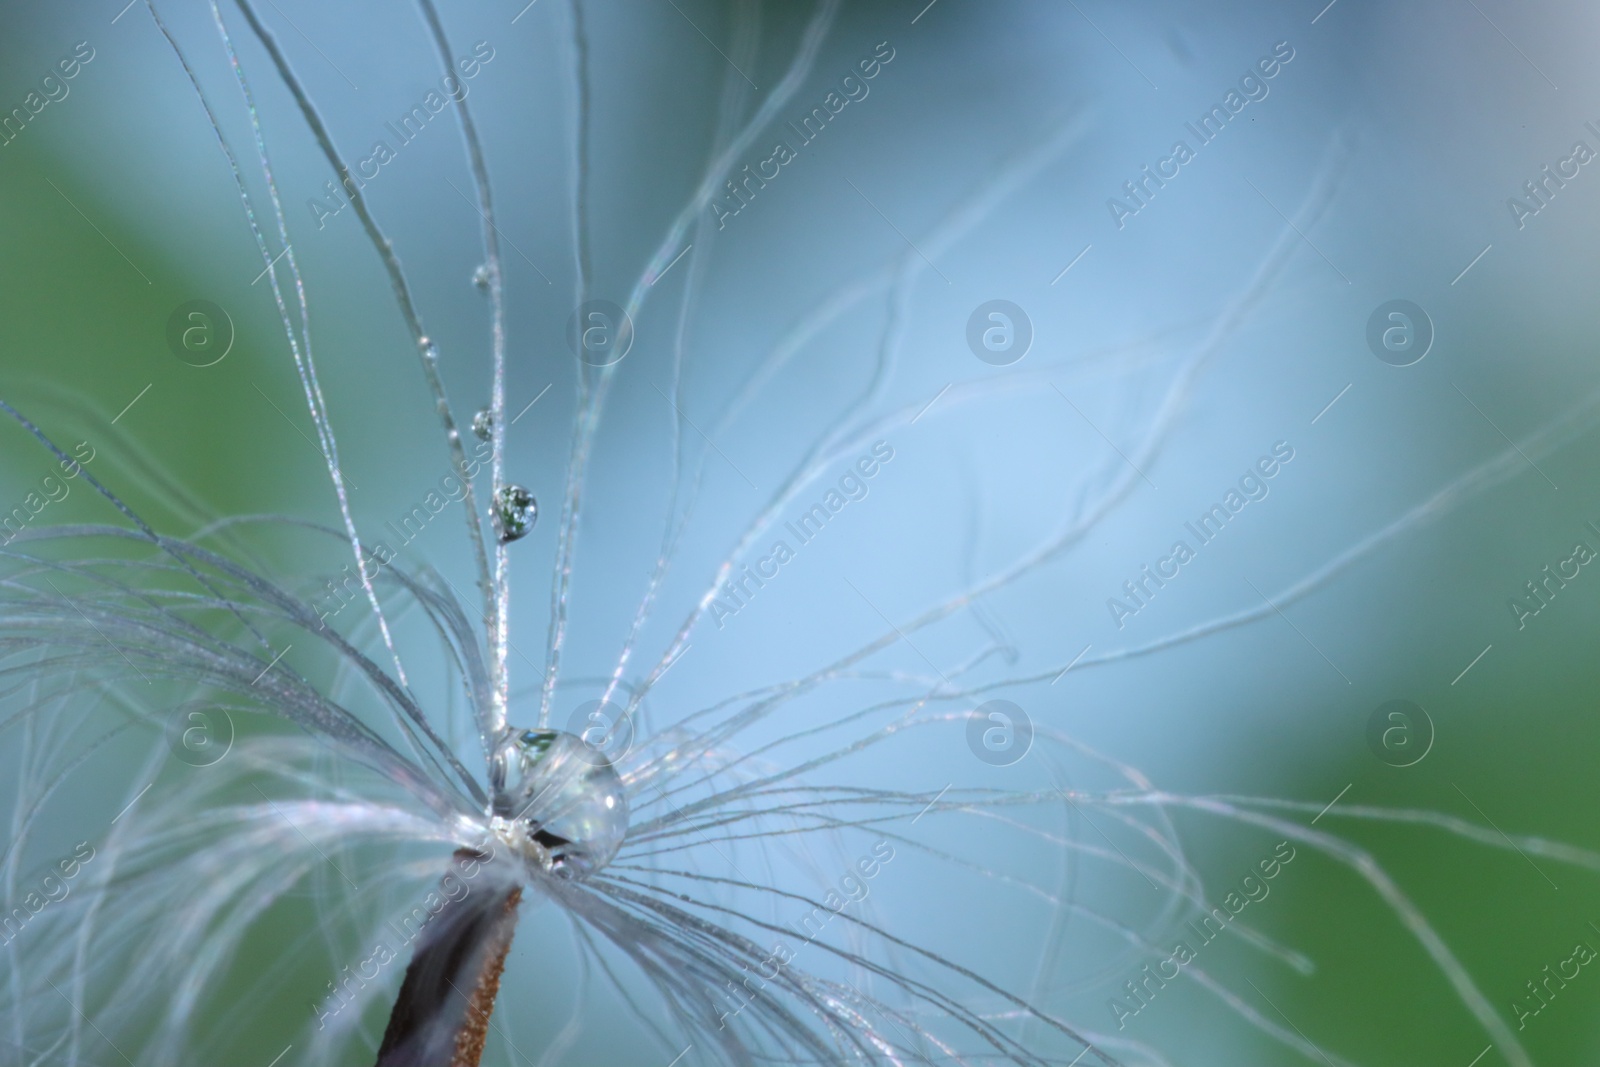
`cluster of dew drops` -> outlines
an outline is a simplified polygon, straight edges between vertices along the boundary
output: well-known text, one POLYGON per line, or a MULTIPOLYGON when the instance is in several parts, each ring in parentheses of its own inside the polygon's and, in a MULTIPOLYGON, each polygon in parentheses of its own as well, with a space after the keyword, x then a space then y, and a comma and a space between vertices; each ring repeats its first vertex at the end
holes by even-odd
MULTIPOLYGON (((624 839, 628 821, 628 801, 621 780, 605 753, 585 739, 564 731, 506 727, 491 753, 491 830, 540 872, 566 878, 582 878, 604 867, 615 856, 624 839)), ((526 487, 511 482, 496 489, 492 514, 501 544, 522 540, 533 529, 538 514, 536 499, 526 487)), ((487 407, 478 411, 472 421, 473 433, 482 441, 493 437, 493 412, 487 407)), ((480 290, 488 290, 488 267, 480 266, 471 279, 480 290)))
MULTIPOLYGON (((538 515, 537 503, 532 493, 524 486, 508 482, 496 490, 492 512, 498 537, 502 544, 507 544, 521 539, 531 532, 538 515)), ((490 408, 484 407, 477 412, 472 421, 473 433, 485 443, 493 438, 493 415, 490 408)), ((473 274, 472 283, 481 291, 488 290, 489 276, 487 265, 480 265, 473 274)))
MULTIPOLYGON (((509 483, 499 487, 495 494, 492 513, 499 542, 507 544, 521 539, 531 532, 538 515, 537 503, 531 491, 519 484, 509 483)), ((478 411, 472 421, 473 432, 480 440, 490 441, 493 431, 493 418, 491 410, 487 407, 478 411)))

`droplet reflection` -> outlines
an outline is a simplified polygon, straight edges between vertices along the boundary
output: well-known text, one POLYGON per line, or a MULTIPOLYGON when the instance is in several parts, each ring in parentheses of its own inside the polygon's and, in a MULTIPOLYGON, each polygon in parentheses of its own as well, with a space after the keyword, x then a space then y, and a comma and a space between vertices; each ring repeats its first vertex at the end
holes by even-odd
POLYGON ((531 531, 537 519, 537 504, 530 491, 520 485, 507 485, 502 487, 497 495, 495 517, 501 542, 508 543, 521 539, 531 531))
POLYGON ((625 837, 628 820, 628 804, 621 780, 608 760, 577 737, 560 731, 507 729, 495 750, 490 766, 495 832, 543 871, 565 877, 584 877, 604 867, 616 854, 625 837))

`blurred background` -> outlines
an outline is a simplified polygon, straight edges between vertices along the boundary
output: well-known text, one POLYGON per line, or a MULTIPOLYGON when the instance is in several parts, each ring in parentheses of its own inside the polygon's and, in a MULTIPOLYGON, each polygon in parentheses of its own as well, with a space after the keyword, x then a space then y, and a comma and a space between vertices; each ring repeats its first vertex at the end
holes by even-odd
MULTIPOLYGON (((1068 733, 1176 794, 1274 797, 1333 810, 1316 823, 1369 850, 1411 898, 1539 1064, 1589 1063, 1600 1049, 1600 979, 1581 975, 1518 1029, 1528 983, 1600 936, 1596 875, 1510 846, 1501 831, 1595 848, 1599 583, 1585 568, 1536 601, 1525 586, 1600 542, 1593 237, 1600 213, 1596 10, 1515 2, 1121 4, 899 0, 845 5, 797 90, 734 164, 769 176, 777 140, 794 152, 773 177, 701 208, 658 257, 706 170, 725 94, 742 124, 785 78, 813 13, 809 4, 582 1, 589 90, 584 232, 596 296, 622 304, 657 257, 596 439, 575 570, 564 679, 601 678, 613 664, 668 527, 695 483, 693 508, 629 678, 652 667, 746 524, 839 421, 862 428, 780 514, 794 522, 880 441, 894 458, 743 607, 701 622, 647 708, 655 723, 821 666, 1052 544, 1073 519, 1088 531, 977 602, 873 660, 880 669, 949 671, 992 643, 1002 649, 974 671, 1040 728, 1068 733), (1340 816, 1338 806, 1426 810, 1492 829, 1488 841, 1340 816), (1277 471, 1207 544, 1186 529, 1274 454, 1277 471), (1027 351, 975 349, 996 299, 1020 309, 1027 351), (1183 539, 1197 550, 1144 604, 1124 590, 1183 539), (1265 605, 1262 617, 1145 655, 1099 660, 1265 605), (1402 737, 1370 724, 1395 699, 1415 706, 1402 737), (809 143, 789 123, 850 94, 809 143), (1302 597, 1287 594, 1347 555, 1347 563, 1302 597)), ((206 113, 144 6, 9 4, 0 36, 0 116, 26 114, 0 137, 0 393, 60 441, 92 446, 90 470, 164 531, 185 537, 224 517, 276 513, 334 523, 334 500, 261 261, 206 113), (217 363, 179 356, 168 323, 193 300, 224 309, 233 345, 217 363)), ((555 0, 442 4, 453 51, 480 61, 465 85, 495 193, 509 304, 509 476, 534 492, 544 514, 513 555, 513 688, 529 708, 539 679, 578 385, 566 332, 576 305, 573 7, 555 0)), ((1245 1009, 1180 978, 1125 1026, 1179 1064, 1316 1063, 1249 1024, 1251 1010, 1356 1064, 1497 1064, 1505 1059, 1392 909, 1348 868, 1304 848, 1247 914, 1256 928, 1316 965, 1309 974, 1226 938, 1203 954, 1245 1009)), ((392 130, 443 76, 420 19, 404 5, 277 2, 260 8, 348 160, 392 147, 364 193, 406 267, 459 414, 488 403, 490 342, 471 178, 450 106, 402 143, 392 130)), ((358 523, 374 531, 410 511, 450 468, 410 339, 361 222, 329 196, 330 169, 259 45, 224 6, 257 105, 310 303, 314 343, 358 523)), ((1085 927, 1042 961, 1036 934, 1051 910, 921 881, 909 864, 874 887, 873 908, 1003 984, 1044 979, 1049 1006, 1088 1029, 1118 1031, 1107 1002, 1154 957, 1085 927)), ((855 772, 888 788, 1063 788, 1040 759, 988 766, 955 728, 855 772)), ((544 957, 536 921, 520 936, 502 1016, 531 1056, 495 1047, 496 1063, 532 1060, 572 1005, 566 956, 544 957)), ((249 121, 207 8, 161 4, 264 211, 249 121)), ((1179 810, 1187 857, 1218 899, 1281 838, 1261 829, 1179 810)), ((307 1025, 316 978, 237 1020, 224 1062, 263 1063, 307 1025)), ((601 999, 567 1062, 654 1062, 655 1050, 601 999)), ((0 428, 0 505, 22 504, 56 462, 18 428, 0 428)), ((402 551, 469 590, 472 568, 457 518, 443 515, 402 551)), ((1085 865, 1074 894, 1144 930, 1160 897, 1085 865)), ((107 776, 61 812, 60 842, 100 833, 129 784, 107 776)), ((345 560, 260 534, 252 546, 312 594, 345 560)), ((36 521, 113 521, 111 509, 77 484, 36 521)), ((866 687, 803 700, 773 734, 873 697, 866 687)), ((1049 868, 1049 848, 998 856, 960 838, 944 845, 984 865, 1049 868)), ((599 694, 574 681, 556 711, 599 694)))

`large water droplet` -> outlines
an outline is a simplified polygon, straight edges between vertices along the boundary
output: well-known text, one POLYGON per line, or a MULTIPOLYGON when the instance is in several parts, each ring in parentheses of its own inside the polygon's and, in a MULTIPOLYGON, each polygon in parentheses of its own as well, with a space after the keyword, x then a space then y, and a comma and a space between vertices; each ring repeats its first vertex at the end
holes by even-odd
POLYGON ((577 737, 561 731, 507 729, 495 750, 490 765, 495 832, 543 870, 564 877, 584 877, 604 867, 616 854, 626 835, 629 808, 620 778, 605 756, 577 737))
POLYGON ((489 287, 490 276, 487 264, 483 264, 477 267, 472 277, 472 281, 475 286, 481 290, 487 291, 489 287))
POLYGON ((521 539, 531 531, 537 519, 537 503, 529 490, 519 485, 504 485, 497 495, 495 516, 501 542, 508 543, 521 539))
POLYGON ((475 414, 472 420, 472 429, 474 433, 480 440, 488 441, 492 438, 493 422, 492 408, 484 407, 475 414))

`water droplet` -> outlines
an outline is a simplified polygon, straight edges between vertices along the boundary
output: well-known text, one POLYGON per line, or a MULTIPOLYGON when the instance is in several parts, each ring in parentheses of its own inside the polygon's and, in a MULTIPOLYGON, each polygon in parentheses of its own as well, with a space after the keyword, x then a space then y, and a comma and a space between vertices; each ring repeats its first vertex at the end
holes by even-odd
POLYGON ((543 871, 564 877, 581 878, 600 870, 616 855, 626 835, 629 805, 619 776, 606 757, 577 737, 561 731, 508 729, 503 733, 491 759, 490 770, 495 832, 543 871))
POLYGON ((492 437, 493 421, 492 410, 486 407, 479 410, 472 419, 472 429, 474 433, 480 440, 489 441, 492 437))
POLYGON ((481 290, 487 291, 489 284, 489 273, 487 264, 482 264, 477 267, 472 277, 472 281, 475 286, 481 290))
POLYGON ((495 518, 501 542, 509 543, 520 539, 528 534, 536 522, 538 512, 536 500, 528 489, 518 485, 507 485, 502 487, 497 495, 495 518))

